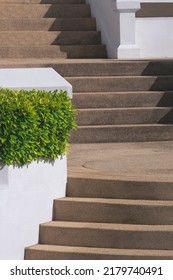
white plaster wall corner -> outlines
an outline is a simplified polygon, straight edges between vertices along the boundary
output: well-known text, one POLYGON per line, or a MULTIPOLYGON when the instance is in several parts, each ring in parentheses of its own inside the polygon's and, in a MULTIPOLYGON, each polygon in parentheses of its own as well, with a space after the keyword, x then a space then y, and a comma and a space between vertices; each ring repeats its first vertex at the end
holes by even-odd
POLYGON ((112 0, 112 7, 114 11, 114 12, 119 13, 120 38, 119 46, 117 50, 117 58, 129 59, 134 58, 140 58, 140 48, 136 43, 136 19, 135 14, 140 8, 140 0, 112 0))
POLYGON ((117 50, 119 43, 119 21, 118 16, 119 18, 118 12, 117 14, 113 11, 111 3, 111 0, 86 0, 86 3, 90 4, 92 17, 96 18, 97 30, 101 31, 102 41, 102 43, 106 45, 107 52, 108 58, 117 58, 117 50))

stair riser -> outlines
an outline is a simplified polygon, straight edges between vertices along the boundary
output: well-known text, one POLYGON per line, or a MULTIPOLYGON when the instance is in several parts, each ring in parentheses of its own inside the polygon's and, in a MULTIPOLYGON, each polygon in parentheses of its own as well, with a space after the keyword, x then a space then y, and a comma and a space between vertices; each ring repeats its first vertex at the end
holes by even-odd
POLYGON ((93 45, 100 44, 101 42, 100 32, 95 31, 83 32, 66 32, 68 31, 61 32, 63 31, 57 32, 23 32, 20 31, 16 32, 0 32, 0 44, 3 45, 51 45, 49 44, 57 45, 61 45, 65 44, 70 45, 86 45, 84 44, 93 45))
POLYGON ((134 205, 126 204, 128 205, 121 204, 91 203, 79 202, 75 201, 75 202, 57 200, 54 203, 54 220, 61 221, 85 222, 106 223, 132 224, 141 224, 148 225, 146 224, 155 225, 173 225, 173 206, 158 206, 134 205))
POLYGON ((42 47, 38 46, 31 45, 24 46, 26 45, 15 45, 7 46, 3 45, 5 46, 0 46, 0 57, 3 58, 69 58, 82 57, 80 58, 100 57, 106 55, 105 49, 104 46, 98 45, 89 45, 91 46, 83 45, 72 45, 66 46, 62 45, 56 46, 46 46, 42 45, 42 47))
POLYGON ((124 199, 129 199, 160 200, 173 200, 173 183, 153 182, 145 182, 125 181, 105 180, 99 179, 81 178, 77 178, 69 177, 67 187, 67 197, 76 197, 97 198, 101 198, 124 199))
POLYGON ((41 48, 37 46, 18 46, 12 45, 14 46, 0 46, 0 58, 66 58, 66 54, 60 51, 60 48, 57 46, 42 46, 42 48, 41 48))
POLYGON ((56 252, 51 251, 53 252, 48 251, 48 252, 36 250, 28 249, 26 249, 25 256, 25 260, 168 260, 172 260, 172 256, 168 257, 160 256, 153 256, 147 255, 149 256, 123 255, 118 255, 118 253, 115 255, 106 254, 102 254, 80 253, 56 252))
POLYGON ((59 18, 73 18, 90 17, 90 6, 85 4, 54 4, 53 5, 49 4, 30 4, 26 5, 20 4, 1 4, 0 7, 0 18, 11 18, 13 14, 13 18, 59 18))
MULTIPOLYGON (((138 71, 138 63, 142 69, 143 68, 147 67, 147 63, 150 64, 147 61, 143 66, 142 62, 138 62, 137 65, 130 62, 126 62, 126 66, 121 62, 113 61, 115 62, 101 62, 98 59, 98 63, 93 62, 93 63, 87 61, 85 62, 81 62, 77 61, 68 63, 68 61, 65 63, 60 62, 56 63, 48 63, 47 66, 52 67, 61 75, 65 77, 65 76, 69 78, 70 77, 85 76, 102 76, 115 75, 130 76, 134 75, 136 76, 140 75, 140 71, 138 71), (124 67, 123 72, 119 71, 119 67, 121 69, 122 65, 124 67), (134 72, 135 70, 135 74, 131 70, 131 66, 134 72)), ((159 67, 160 63, 158 63, 158 67, 152 71, 154 72, 152 73, 149 72, 145 74, 148 75, 173 75, 173 63, 169 62, 171 63, 165 63, 166 65, 165 66, 161 64, 159 67)), ((15 67, 22 67, 30 65, 23 62, 22 64, 18 65, 14 63, 15 67)), ((110 92, 109 88, 108 90, 107 88, 106 92, 102 92, 102 90, 99 92, 105 93, 110 92)), ((46 66, 46 62, 42 62, 40 65, 46 66)), ((35 62, 33 66, 37 67, 38 63, 35 62)), ((128 88, 129 89, 124 92, 128 92, 132 89, 128 88)), ((166 89, 163 89, 163 93, 166 92, 166 89)), ((115 92, 119 92, 116 90, 111 92, 115 92)), ((45 20, 52 20, 50 19, 42 19, 45 20)), ((86 92, 88 93, 88 89, 86 92)), ((91 91, 92 93, 95 91, 91 91)), ((154 93, 152 90, 152 94, 154 93)))
POLYGON ((173 76, 167 77, 169 76, 165 77, 104 77, 100 78, 94 77, 87 77, 69 78, 68 76, 67 80, 72 84, 74 93, 75 92, 117 92, 138 91, 169 91, 173 90, 173 76))
POLYGON ((67 45, 63 45, 59 48, 61 48, 61 51, 67 53, 67 58, 107 58, 106 49, 107 48, 103 45, 67 45))
POLYGON ((142 124, 163 123, 173 123, 173 113, 170 108, 166 108, 168 109, 143 109, 139 110, 139 109, 134 110, 134 109, 130 110, 130 109, 125 110, 121 109, 113 110, 103 110, 105 109, 99 110, 84 110, 86 111, 81 110, 77 117, 77 121, 78 125, 105 125, 110 124, 114 125, 119 124, 142 124))
POLYGON ((133 126, 129 127, 125 126, 119 127, 84 127, 78 127, 78 130, 72 133, 71 138, 71 143, 100 143, 123 142, 138 142, 161 141, 166 141, 173 140, 173 130, 172 126, 164 126, 154 127, 151 125, 152 126, 142 127, 133 126))
POLYGON ((167 232, 150 231, 152 232, 144 231, 135 231, 111 230, 84 228, 81 229, 77 228, 65 228, 61 227, 57 228, 53 228, 44 226, 41 226, 40 229, 40 240, 39 240, 41 244, 53 245, 70 246, 95 247, 103 248, 132 249, 154 249, 173 250, 173 237, 172 232, 166 231, 167 232))
MULTIPOLYGON (((142 61, 122 61, 116 60, 118 61, 105 61, 107 62, 99 61, 98 63, 94 62, 85 62, 71 63, 66 65, 64 64, 59 63, 59 67, 57 66, 59 69, 61 75, 69 77, 84 76, 150 76, 169 75, 173 75, 173 61, 162 62, 142 61)), ((129 91, 129 87, 128 90, 126 91, 129 91)))
POLYGON ((150 93, 143 92, 133 93, 129 92, 125 93, 111 93, 107 92, 105 93, 74 93, 73 98, 73 103, 76 108, 84 109, 87 108, 121 108, 142 107, 168 107, 173 106, 173 92, 167 93, 158 93, 154 92, 150 93))
POLYGON ((36 18, 30 19, 24 19, 22 18, 18 19, 14 19, 11 18, 7 19, 1 19, 0 31, 30 31, 82 31, 92 31, 96 30, 96 26, 95 19, 91 18, 75 19, 59 19, 61 18, 56 19, 46 18, 41 19, 36 18))
POLYGON ((14 3, 19 4, 84 4, 85 2, 85 0, 0 0, 0 4, 4 3, 5 4, 16 4, 14 3))

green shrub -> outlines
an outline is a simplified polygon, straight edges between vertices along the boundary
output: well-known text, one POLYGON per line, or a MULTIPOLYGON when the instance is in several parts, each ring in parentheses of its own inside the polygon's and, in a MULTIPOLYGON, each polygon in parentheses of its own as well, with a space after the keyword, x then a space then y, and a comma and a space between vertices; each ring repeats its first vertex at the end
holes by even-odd
POLYGON ((18 90, 0 89, 0 162, 6 165, 10 165, 12 164, 20 166, 31 163, 33 161, 43 160, 46 161, 53 161, 60 156, 66 154, 68 147, 70 134, 71 130, 76 128, 76 122, 75 120, 76 112, 66 92, 61 91, 47 92, 43 90, 38 91, 34 90, 28 91, 24 90, 16 91, 18 90))

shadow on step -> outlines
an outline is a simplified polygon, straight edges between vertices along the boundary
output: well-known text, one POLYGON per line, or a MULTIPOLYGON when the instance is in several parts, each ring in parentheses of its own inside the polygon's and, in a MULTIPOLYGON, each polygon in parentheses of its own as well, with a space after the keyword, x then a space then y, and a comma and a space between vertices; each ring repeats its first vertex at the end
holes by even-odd
POLYGON ((155 78, 151 85, 149 89, 151 91, 173 91, 173 74, 172 76, 168 75, 170 76, 161 76, 155 77, 155 78))
POLYGON ((161 98, 157 104, 156 106, 159 107, 173 107, 173 92, 164 92, 161 98))
POLYGON ((149 62, 145 68, 142 72, 142 76, 155 76, 160 75, 158 76, 165 75, 173 75, 173 60, 167 60, 163 61, 153 61, 149 62))
POLYGON ((171 109, 165 116, 160 119, 159 123, 162 124, 173 124, 173 109, 171 109))

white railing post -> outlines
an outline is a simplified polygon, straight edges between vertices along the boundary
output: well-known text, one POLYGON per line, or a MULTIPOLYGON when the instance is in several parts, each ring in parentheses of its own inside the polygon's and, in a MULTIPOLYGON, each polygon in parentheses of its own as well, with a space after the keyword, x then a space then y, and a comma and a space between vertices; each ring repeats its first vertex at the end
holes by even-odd
POLYGON ((117 58, 122 59, 140 58, 140 49, 138 45, 136 45, 136 41, 135 22, 135 14, 140 8, 140 0, 112 0, 112 6, 114 11, 119 14, 119 18, 120 38, 119 46, 117 50, 117 58))

